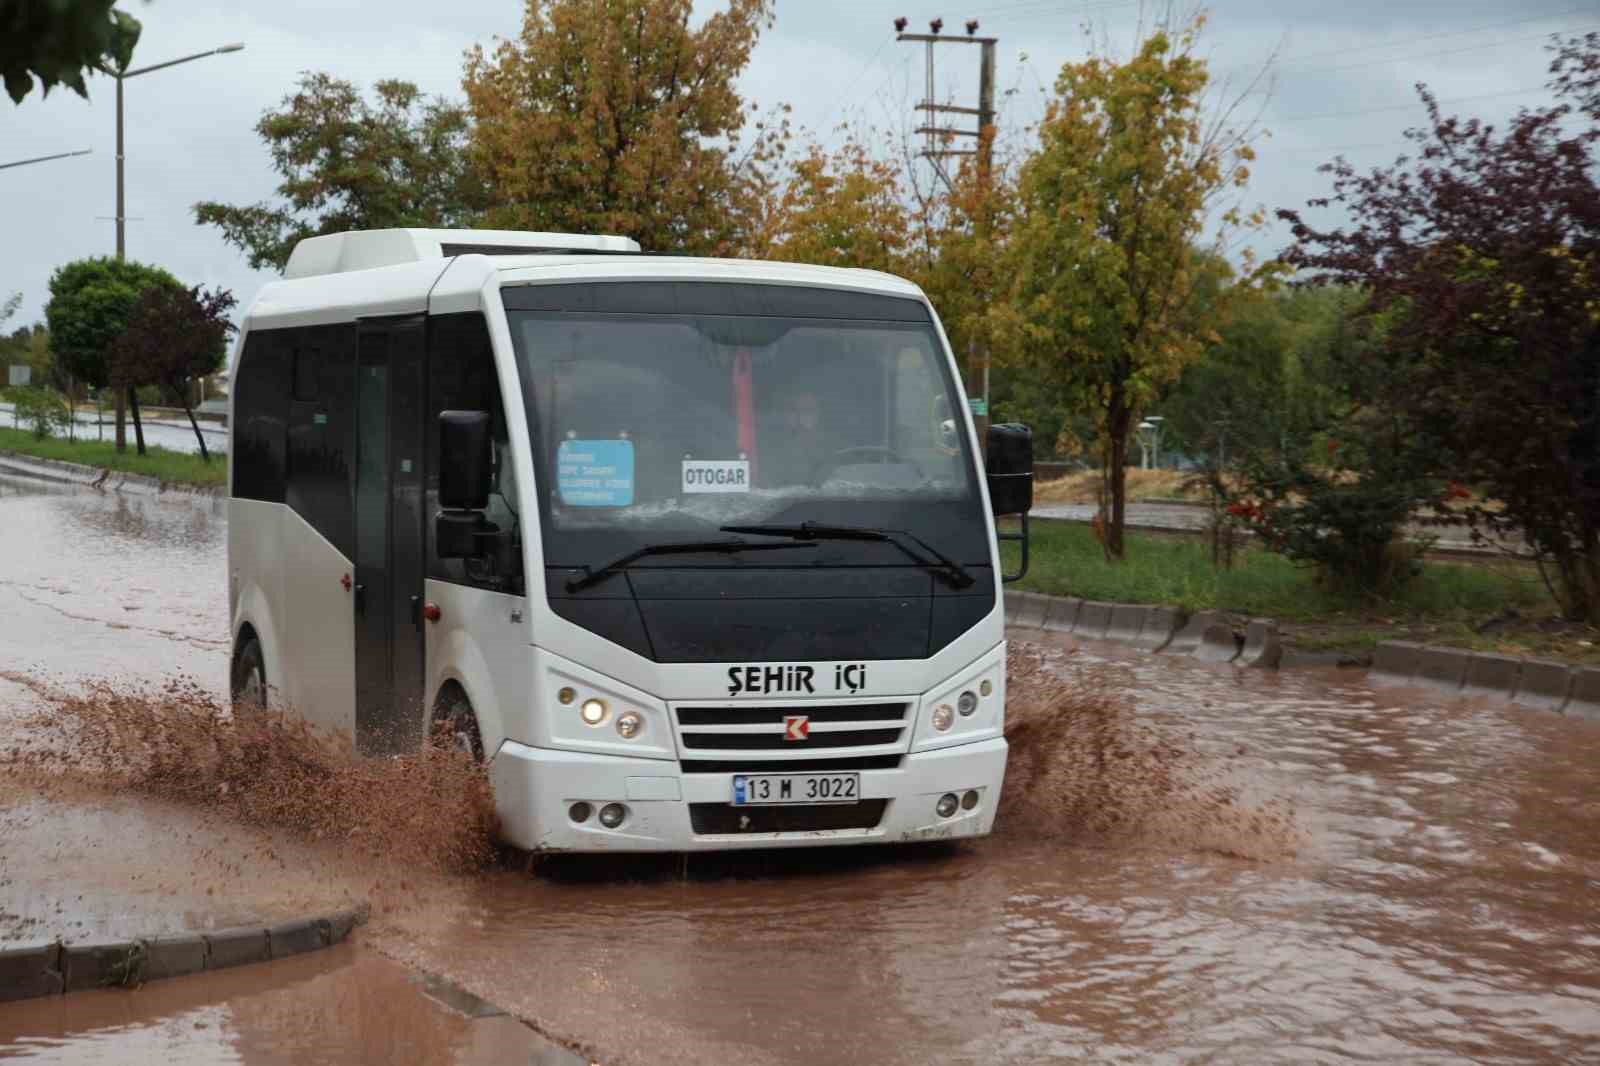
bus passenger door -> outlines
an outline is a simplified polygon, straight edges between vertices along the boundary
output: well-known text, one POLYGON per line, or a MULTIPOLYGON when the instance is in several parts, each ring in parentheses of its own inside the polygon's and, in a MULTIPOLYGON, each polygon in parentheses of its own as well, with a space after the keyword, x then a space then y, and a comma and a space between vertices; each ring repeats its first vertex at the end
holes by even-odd
POLYGON ((356 707, 355 734, 358 751, 379 754, 413 750, 422 742, 424 728, 423 691, 424 642, 422 604, 424 573, 424 498, 423 413, 425 402, 424 319, 419 317, 365 320, 359 324, 356 402, 355 513, 356 521, 355 600, 356 707))

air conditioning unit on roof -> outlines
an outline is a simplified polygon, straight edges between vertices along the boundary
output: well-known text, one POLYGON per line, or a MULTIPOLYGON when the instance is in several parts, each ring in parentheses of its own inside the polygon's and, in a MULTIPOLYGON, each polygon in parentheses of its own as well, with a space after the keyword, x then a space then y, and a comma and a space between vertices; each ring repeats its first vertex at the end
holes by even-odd
POLYGON ((502 255, 560 254, 618 254, 639 253, 638 242, 619 236, 495 230, 441 230, 408 228, 349 232, 313 237, 298 242, 284 270, 284 277, 292 279, 376 268, 469 254, 502 255))

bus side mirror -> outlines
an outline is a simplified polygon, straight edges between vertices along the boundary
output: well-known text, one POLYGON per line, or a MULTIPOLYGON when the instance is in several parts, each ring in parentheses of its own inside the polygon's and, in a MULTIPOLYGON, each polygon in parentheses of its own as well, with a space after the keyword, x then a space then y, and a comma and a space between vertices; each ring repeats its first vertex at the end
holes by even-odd
POLYGON ((491 459, 490 417, 487 412, 445 410, 439 416, 439 505, 447 510, 483 511, 488 506, 492 472, 491 459))
POLYGON ((986 470, 992 513, 996 516, 1025 513, 1031 509, 1033 494, 1033 465, 1031 431, 1027 426, 1014 423, 1002 423, 989 426, 986 441, 986 470))
POLYGON ((987 432, 985 457, 987 481, 993 516, 1017 515, 1021 518, 1018 532, 996 532, 997 540, 1020 542, 1020 569, 1014 574, 1001 574, 1004 582, 1021 580, 1027 573, 1029 562, 1029 534, 1028 513, 1033 503, 1033 465, 1031 429, 1024 425, 1013 423, 991 424, 987 432))

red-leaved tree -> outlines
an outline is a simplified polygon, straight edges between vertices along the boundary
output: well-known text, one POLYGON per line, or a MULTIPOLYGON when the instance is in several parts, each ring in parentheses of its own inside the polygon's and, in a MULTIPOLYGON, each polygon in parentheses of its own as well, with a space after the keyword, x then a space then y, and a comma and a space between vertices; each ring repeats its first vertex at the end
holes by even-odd
MULTIPOLYGON (((236 328, 227 316, 238 301, 227 289, 206 292, 198 286, 190 289, 147 288, 140 296, 125 331, 110 345, 110 382, 117 387, 162 386, 181 403, 195 433, 203 460, 209 462, 208 450, 191 408, 190 393, 193 380, 222 368, 228 339, 236 328)), ((142 430, 138 434, 139 454, 145 453, 142 430)), ((136 404, 133 409, 137 427, 139 412, 136 404)))
POLYGON ((1362 175, 1342 159, 1322 169, 1333 176, 1333 193, 1309 206, 1341 208, 1351 221, 1335 228, 1319 229, 1293 210, 1278 213, 1291 224, 1296 242, 1284 258, 1319 279, 1357 287, 1367 295, 1366 311, 1385 325, 1370 356, 1404 372, 1385 400, 1417 432, 1439 443, 1452 468, 1436 472, 1476 483, 1494 503, 1470 508, 1465 515, 1476 531, 1520 534, 1568 618, 1600 621, 1600 180, 1595 153, 1600 143, 1600 33, 1552 42, 1551 105, 1519 111, 1504 127, 1443 115, 1433 94, 1417 86, 1430 117, 1426 127, 1408 132, 1416 154, 1362 175))

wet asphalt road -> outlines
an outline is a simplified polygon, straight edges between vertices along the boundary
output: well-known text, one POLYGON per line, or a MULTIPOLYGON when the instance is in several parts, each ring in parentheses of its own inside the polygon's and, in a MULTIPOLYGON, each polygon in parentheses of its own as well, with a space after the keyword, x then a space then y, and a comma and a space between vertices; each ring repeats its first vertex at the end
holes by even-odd
MULTIPOLYGON (((193 429, 180 413, 175 417, 163 416, 142 420, 146 445, 186 453, 197 453, 199 449, 193 429)), ((77 411, 74 432, 79 440, 114 440, 114 424, 112 412, 108 409, 103 413, 104 423, 98 423, 94 411, 77 411)), ((200 431, 205 437, 208 450, 214 454, 226 451, 228 442, 226 426, 216 421, 199 420, 200 431)), ((12 404, 0 402, 0 425, 21 429, 12 404)), ((126 438, 130 445, 136 439, 131 417, 126 426, 126 438)))
MULTIPOLYGON (((1070 823, 1066 801, 1048 786, 990 840, 956 850, 877 850, 610 864, 575 862, 427 882, 417 905, 382 908, 356 947, 240 975, 0 1007, 0 1056, 57 1061, 529 1061, 548 1044, 503 1018, 475 1020, 424 995, 421 974, 436 975, 606 1063, 953 1062, 1600 1062, 1600 725, 1366 683, 1358 674, 1236 671, 1045 639, 1056 670, 1095 677, 1122 696, 1127 719, 1095 726, 1063 718, 1060 751, 1096 754, 1070 763, 1112 803, 1147 793, 1158 764, 1119 752, 1149 730, 1164 738, 1193 785, 1163 794, 1162 835, 1109 837, 1070 823), (1261 822, 1266 808, 1292 811, 1292 834, 1261 822)), ((224 520, 218 504, 19 490, 0 481, 0 672, 42 667, 61 679, 190 673, 220 690, 224 682, 224 520)), ((341 871, 339 854, 288 843, 286 864, 221 881, 269 900, 366 885, 364 871, 341 871)), ((182 814, 130 804, 120 817, 145 820, 150 839, 182 840, 182 814)), ((193 879, 211 859, 190 844, 151 849, 151 872, 189 865, 193 879)), ((7 699, 25 703, 28 692, 0 680, 0 724, 7 699)), ((131 856, 99 888, 110 894, 132 874, 131 856)), ((0 842, 12 882, 29 877, 0 842)))

